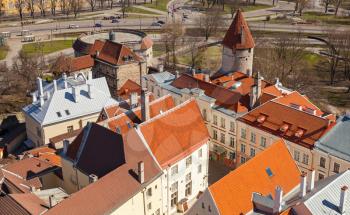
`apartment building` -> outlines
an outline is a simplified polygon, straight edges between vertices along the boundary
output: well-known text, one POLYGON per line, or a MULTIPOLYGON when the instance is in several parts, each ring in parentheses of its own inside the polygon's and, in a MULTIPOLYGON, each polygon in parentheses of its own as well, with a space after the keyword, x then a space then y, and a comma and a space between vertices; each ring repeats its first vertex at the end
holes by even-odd
POLYGON ((155 214, 159 215, 163 214, 162 207, 162 185, 161 178, 162 172, 157 163, 135 130, 131 130, 123 136, 104 127, 94 123, 89 123, 70 145, 66 140, 63 152, 62 163, 62 170, 64 182, 63 188, 72 195, 68 198, 48 210, 46 214, 62 214, 68 211, 72 214, 144 214, 148 215, 155 214))
POLYGON ((350 115, 348 114, 339 117, 336 122, 325 135, 320 138, 315 144, 314 151, 313 167, 316 171, 316 175, 318 179, 322 179, 326 177, 334 175, 345 171, 350 168, 350 137, 349 133, 350 129, 350 115))
POLYGON ((204 215, 208 215, 219 214, 223 215, 240 214, 280 214, 285 207, 285 202, 291 199, 299 193, 300 172, 291 155, 288 150, 286 145, 283 140, 278 140, 264 151, 243 165, 239 167, 213 184, 201 195, 196 203, 190 210, 188 214, 193 215, 199 214, 204 215))
POLYGON ((237 155, 236 159, 238 165, 242 164, 264 150, 275 141, 280 138, 284 139, 294 159, 298 165, 301 171, 309 173, 313 170, 314 151, 313 151, 316 141, 320 139, 328 130, 330 126, 335 120, 335 115, 324 113, 314 105, 304 96, 296 92, 292 93, 276 98, 257 107, 241 117, 237 121, 237 155))
POLYGON ((67 77, 64 73, 61 78, 45 85, 40 77, 37 81, 38 90, 32 93, 33 97, 33 103, 23 108, 26 123, 27 139, 28 137, 27 145, 34 147, 42 146, 49 143, 49 139, 56 136, 82 128, 89 122, 96 122, 102 108, 106 105, 116 102, 111 97, 105 77, 92 79, 91 71, 87 77, 82 73, 67 77))
POLYGON ((185 102, 153 118, 142 123, 137 127, 137 131, 149 148, 163 172, 162 179, 162 186, 163 212, 166 214, 172 214, 176 212, 185 212, 192 203, 196 200, 196 196, 207 188, 208 184, 208 167, 209 155, 208 151, 209 145, 209 134, 202 118, 200 110, 194 99, 185 102))
POLYGON ((129 79, 141 85, 141 77, 146 74, 147 70, 147 64, 145 60, 140 56, 134 52, 128 47, 122 44, 108 40, 104 41, 96 40, 90 51, 91 55, 94 59, 94 65, 92 69, 94 77, 105 77, 108 85, 114 97, 123 84, 129 79))

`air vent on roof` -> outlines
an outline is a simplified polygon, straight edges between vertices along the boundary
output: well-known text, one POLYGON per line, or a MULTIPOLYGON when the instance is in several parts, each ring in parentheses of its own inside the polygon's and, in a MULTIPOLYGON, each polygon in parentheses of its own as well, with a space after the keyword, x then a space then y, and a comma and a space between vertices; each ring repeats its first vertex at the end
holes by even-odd
POLYGON ((290 103, 290 106, 293 108, 300 110, 302 110, 302 106, 299 105, 294 103, 290 103))
POLYGON ((70 115, 70 111, 69 110, 65 110, 65 113, 68 115, 70 115))
POLYGON ((309 107, 305 108, 305 112, 310 113, 308 114, 316 115, 316 110, 312 108, 307 108, 309 107))
POLYGON ((304 129, 298 128, 299 129, 295 132, 295 136, 299 138, 302 137, 305 131, 304 129))
POLYGON ((273 175, 273 174, 272 170, 268 167, 267 166, 266 171, 267 175, 270 177, 274 176, 273 175))
POLYGON ((236 82, 232 85, 230 89, 234 90, 240 87, 242 84, 242 83, 238 81, 236 82))
POLYGON ((62 117, 61 113, 60 112, 56 112, 56 113, 58 117, 62 117))
POLYGON ((259 123, 263 123, 266 119, 266 116, 264 115, 260 115, 257 119, 258 124, 259 123))

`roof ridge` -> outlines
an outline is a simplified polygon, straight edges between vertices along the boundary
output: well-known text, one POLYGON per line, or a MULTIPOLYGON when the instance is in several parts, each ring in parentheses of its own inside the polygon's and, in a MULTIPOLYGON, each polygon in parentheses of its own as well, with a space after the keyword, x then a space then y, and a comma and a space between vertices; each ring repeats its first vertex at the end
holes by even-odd
POLYGON ((159 114, 156 116, 146 121, 139 124, 139 126, 143 126, 148 124, 158 119, 159 118, 161 118, 183 107, 193 101, 195 100, 192 98, 189 99, 178 105, 166 111, 161 114, 159 114))

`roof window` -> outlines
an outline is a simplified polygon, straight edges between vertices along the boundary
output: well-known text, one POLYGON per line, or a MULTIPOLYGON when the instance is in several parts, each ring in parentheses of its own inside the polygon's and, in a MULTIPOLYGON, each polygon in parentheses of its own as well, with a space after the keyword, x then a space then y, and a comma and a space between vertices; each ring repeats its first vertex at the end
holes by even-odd
POLYGON ((68 115, 70 115, 70 111, 69 110, 65 110, 65 113, 68 115))
POLYGON ((282 132, 286 132, 289 128, 289 124, 285 123, 280 127, 280 131, 282 132))
POLYGON ((295 136, 299 138, 302 137, 305 131, 304 129, 298 128, 296 132, 295 131, 295 136))
POLYGON ((56 113, 58 117, 62 117, 62 114, 60 112, 56 112, 56 113))
POLYGON ((259 123, 263 123, 266 119, 266 116, 264 115, 260 115, 257 119, 258 124, 259 123))
POLYGON ((292 103, 290 103, 290 107, 300 110, 302 110, 302 106, 298 104, 292 103))
POLYGON ((130 130, 132 127, 130 123, 131 122, 127 122, 127 125, 130 130))
POLYGON ((270 177, 274 176, 273 175, 272 170, 268 167, 267 166, 266 171, 267 175, 270 177))

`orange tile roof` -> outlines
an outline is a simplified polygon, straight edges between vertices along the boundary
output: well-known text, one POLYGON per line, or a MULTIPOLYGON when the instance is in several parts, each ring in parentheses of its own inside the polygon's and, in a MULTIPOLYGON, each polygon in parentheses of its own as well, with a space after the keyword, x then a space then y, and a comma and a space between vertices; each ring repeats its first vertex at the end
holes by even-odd
POLYGON ((104 41, 100 40, 95 40, 94 44, 92 45, 89 51, 89 55, 93 55, 96 54, 96 51, 101 51, 105 43, 104 41))
POLYGON ((243 49, 254 48, 255 44, 247 23, 246 22, 242 13, 241 10, 237 10, 236 15, 228 30, 227 31, 225 36, 223 40, 223 45, 229 48, 234 49, 243 49))
POLYGON ((98 56, 95 57, 98 59, 114 65, 121 65, 130 63, 139 62, 143 59, 135 53, 129 48, 126 46, 119 43, 114 42, 107 40, 104 44, 98 56), (131 57, 131 60, 127 60, 128 57, 131 57))
POLYGON ((282 96, 282 92, 274 85, 270 85, 272 86, 268 86, 262 89, 262 92, 268 94, 272 95, 276 97, 282 96))
POLYGON ((318 116, 322 116, 323 114, 323 112, 315 105, 305 96, 296 91, 293 91, 293 92, 279 98, 273 101, 290 106, 293 104, 296 104, 301 106, 302 110, 306 110, 306 108, 310 108, 311 109, 316 110, 316 115, 318 116))
POLYGON ((159 116, 141 124, 139 128, 153 153, 159 163, 163 168, 182 159, 187 156, 207 142, 209 138, 209 134, 206 126, 202 118, 202 116, 198 106, 195 100, 191 99, 181 104, 159 116))
POLYGON ((298 110, 287 105, 276 102, 272 100, 261 105, 239 118, 238 120, 245 123, 257 128, 273 134, 273 135, 281 137, 290 141, 308 148, 312 148, 314 144, 320 137, 324 135, 329 125, 329 120, 324 118, 307 113, 303 111, 298 110), (286 132, 282 132, 280 129, 285 123, 289 126, 286 132), (262 123, 257 121, 257 117, 264 115, 266 118, 262 123), (302 130, 302 136, 298 137, 295 135, 298 130, 302 130))
POLYGON ((61 167, 61 158, 60 156, 56 154, 56 150, 48 147, 46 146, 42 147, 41 147, 27 151, 26 150, 25 154, 30 154, 39 159, 50 163, 53 165, 60 167, 61 167))
POLYGON ((77 71, 93 67, 94 65, 94 59, 89 55, 83 55, 85 56, 76 57, 71 59, 71 72, 77 71))
POLYGON ((43 200, 42 200, 34 194, 32 193, 25 193, 23 194, 10 194, 9 196, 13 199, 22 207, 31 214, 41 214, 47 210, 47 206, 43 200))
POLYGON ((288 193, 299 184, 300 171, 291 156, 283 140, 279 140, 264 151, 258 154, 253 158, 230 173, 209 187, 209 189, 216 204, 219 210, 221 215, 246 214, 253 209, 252 196, 252 192, 258 192, 265 196, 270 195, 274 196, 276 186, 280 186, 283 190, 284 194, 288 193), (273 176, 269 176, 265 170, 269 167, 273 174, 273 176))
MULTIPOLYGON (((118 128, 121 134, 125 134, 131 129, 132 129, 135 123, 141 123, 141 108, 140 106, 130 111, 128 111, 124 113, 120 114, 115 117, 108 120, 107 119, 108 126, 111 130, 116 132, 118 128)), ((175 107, 174 101, 171 95, 167 95, 167 96, 162 97, 155 100, 149 103, 150 107, 149 106, 150 114, 150 118, 152 118, 158 115, 162 112, 165 112, 175 107)))

